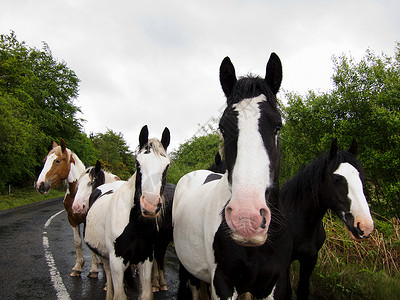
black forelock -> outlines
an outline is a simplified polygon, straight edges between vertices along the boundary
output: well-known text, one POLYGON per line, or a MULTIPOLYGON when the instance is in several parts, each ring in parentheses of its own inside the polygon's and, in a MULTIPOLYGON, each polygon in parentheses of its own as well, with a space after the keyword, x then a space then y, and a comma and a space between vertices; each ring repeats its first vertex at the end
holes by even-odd
POLYGON ((271 102, 271 104, 276 108, 276 101, 271 101, 272 99, 276 99, 272 92, 263 78, 251 74, 245 77, 240 77, 233 89, 231 94, 228 99, 228 104, 234 104, 239 102, 243 99, 254 98, 262 94, 266 95, 267 100, 271 102))

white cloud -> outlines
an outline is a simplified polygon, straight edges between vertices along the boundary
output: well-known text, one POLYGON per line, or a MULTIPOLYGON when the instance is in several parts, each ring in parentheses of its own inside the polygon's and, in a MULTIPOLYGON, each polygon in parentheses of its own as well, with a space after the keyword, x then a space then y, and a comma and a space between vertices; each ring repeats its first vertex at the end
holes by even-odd
POLYGON ((266 63, 271 52, 276 52, 282 60, 284 74, 282 87, 286 90, 305 93, 308 89, 326 91, 331 88, 332 56, 350 52, 356 59, 360 59, 368 48, 391 55, 400 34, 400 23, 397 13, 400 7, 398 1, 359 0, 355 1, 336 0, 332 1, 241 1, 237 0, 207 1, 130 1, 126 0, 110 1, 66 1, 56 0, 36 1, 22 0, 18 1, 7 0, 0 2, 0 33, 8 33, 11 29, 15 31, 19 40, 24 40, 30 46, 41 47, 41 41, 46 41, 56 58, 66 61, 69 67, 75 71, 81 80, 80 93, 77 103, 82 109, 86 132, 103 132, 108 128, 122 133, 133 150, 136 146, 139 132, 143 124, 148 124, 151 136, 160 137, 164 127, 168 126, 171 131, 171 148, 176 147, 194 134, 198 128, 212 116, 218 116, 225 100, 219 84, 218 74, 220 62, 227 54, 232 59, 238 75, 244 75, 250 72, 264 76, 266 63))

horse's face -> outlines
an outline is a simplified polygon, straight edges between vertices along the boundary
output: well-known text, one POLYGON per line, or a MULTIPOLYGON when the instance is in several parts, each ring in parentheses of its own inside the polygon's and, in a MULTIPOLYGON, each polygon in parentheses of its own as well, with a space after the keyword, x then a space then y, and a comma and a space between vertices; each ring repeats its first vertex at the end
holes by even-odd
POLYGON ((36 183, 36 189, 41 193, 46 194, 49 190, 55 186, 60 182, 67 179, 70 169, 71 158, 70 151, 66 147, 64 140, 61 139, 60 146, 54 143, 53 144, 53 148, 48 154, 45 158, 44 162, 44 166, 40 174, 36 183))
POLYGON ((163 191, 166 181, 166 174, 170 161, 166 151, 169 144, 170 136, 168 128, 165 128, 163 133, 161 142, 156 139, 152 139, 148 140, 148 133, 147 126, 142 128, 140 136, 140 150, 136 157, 136 163, 137 167, 136 176, 136 192, 140 197, 140 202, 139 202, 142 214, 145 217, 157 217, 163 204, 163 191))
POLYGON ((72 207, 74 213, 83 214, 87 213, 88 207, 88 200, 93 190, 99 186, 105 183, 105 172, 101 169, 101 165, 98 160, 95 167, 91 167, 87 169, 85 173, 82 175, 78 181, 78 185, 77 190, 72 207))
POLYGON ((270 205, 278 202, 279 192, 278 180, 279 172, 279 129, 282 125, 280 114, 276 107, 276 94, 280 86, 282 75, 280 59, 273 53, 267 65, 266 79, 246 77, 236 81, 235 71, 229 58, 225 58, 221 65, 220 73, 221 85, 227 97, 227 106, 220 120, 219 126, 224 138, 225 157, 228 173, 228 180, 232 195, 223 212, 226 222, 230 229, 232 238, 239 244, 246 246, 260 246, 266 241, 271 217, 270 205))
POLYGON ((346 154, 351 160, 340 163, 331 176, 331 193, 332 209, 342 220, 346 225, 353 239, 361 239, 369 237, 373 230, 374 226, 367 201, 363 191, 363 184, 361 166, 355 157, 356 152, 352 152, 356 147, 355 145, 354 147, 355 139, 351 148, 347 153, 336 154, 338 155, 342 155, 346 154))

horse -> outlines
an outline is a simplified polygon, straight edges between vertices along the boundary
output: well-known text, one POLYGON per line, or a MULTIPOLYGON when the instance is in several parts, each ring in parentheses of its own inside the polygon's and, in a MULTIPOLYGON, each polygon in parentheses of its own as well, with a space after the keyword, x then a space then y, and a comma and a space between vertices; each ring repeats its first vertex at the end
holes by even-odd
POLYGON ((213 172, 218 174, 222 174, 226 172, 226 164, 224 160, 222 160, 221 155, 218 151, 215 156, 215 160, 214 164, 213 164, 207 169, 213 172))
MULTIPOLYGON (((36 182, 36 188, 40 193, 45 194, 52 188, 64 180, 67 180, 68 186, 63 203, 68 215, 68 220, 73 230, 75 253, 76 251, 76 262, 70 274, 71 277, 75 277, 80 276, 84 262, 82 243, 80 232, 80 224, 85 221, 85 214, 75 214, 72 209, 72 205, 77 189, 77 182, 81 175, 85 170, 85 166, 76 154, 66 147, 66 142, 62 139, 60 139, 60 145, 54 142, 52 148, 44 159, 44 166, 36 182)), ((88 277, 97 278, 98 272, 98 259, 94 253, 92 255, 91 266, 88 277)))
MULTIPOLYGON (((374 226, 366 198, 363 191, 364 173, 362 166, 356 157, 358 146, 354 138, 348 151, 338 151, 337 139, 333 139, 330 150, 323 154, 307 165, 282 186, 280 197, 293 234, 293 249, 291 262, 298 260, 300 264, 300 272, 297 293, 297 299, 308 299, 310 277, 317 262, 318 253, 324 242, 326 237, 322 219, 328 209, 332 210, 346 225, 353 239, 361 240, 369 237, 373 230, 374 226)), ((278 284, 289 284, 287 299, 291 298, 291 291, 288 267, 286 281, 278 284)))
MULTIPOLYGON (((165 255, 168 245, 172 240, 172 204, 175 187, 172 183, 166 183, 163 194, 165 201, 164 215, 159 226, 159 233, 155 243, 154 252, 155 250, 152 277, 153 292, 163 291, 168 290, 165 278, 165 255)), ((127 181, 122 181, 119 177, 113 174, 106 172, 101 169, 101 164, 98 160, 95 166, 87 168, 84 174, 82 174, 78 181, 78 186, 75 198, 72 206, 74 213, 82 214, 86 214, 89 207, 89 198, 94 190, 104 184, 103 191, 112 189, 115 190, 127 181), (115 181, 119 181, 114 184, 106 185, 115 181)), ((99 196, 95 193, 92 199, 94 199, 99 196)))
POLYGON ((276 96, 282 80, 282 65, 278 56, 272 52, 267 64, 265 79, 251 75, 237 79, 234 67, 229 57, 224 58, 220 67, 220 82, 227 99, 227 105, 218 124, 224 140, 224 149, 227 172, 221 176, 217 176, 210 170, 199 170, 184 175, 177 184, 174 197, 172 216, 175 250, 182 266, 193 276, 203 282, 211 285, 211 299, 232 299, 247 292, 258 298, 266 298, 272 293, 278 299, 282 298, 285 292, 278 290, 275 286, 279 277, 285 278, 285 272, 289 264, 292 246, 292 237, 279 200, 279 185, 278 181, 280 164, 279 131, 282 125, 281 116, 278 109, 276 96))
POLYGON ((164 129, 161 141, 154 139, 148 139, 148 128, 144 125, 139 136, 139 148, 136 158, 136 171, 129 180, 115 190, 111 187, 116 182, 98 187, 90 196, 89 205, 84 233, 84 238, 87 245, 101 257, 107 280, 107 290, 106 299, 126 299, 123 282, 124 272, 130 264, 138 265, 141 285, 141 299, 153 299, 153 294, 151 280, 151 274, 155 247, 158 231, 158 226, 164 213, 164 200, 163 193, 166 186, 166 174, 170 161, 166 151, 170 141, 170 134, 168 127, 164 129), (93 199, 94 194, 97 198, 93 199))
POLYGON ((88 204, 89 198, 94 189, 95 189, 101 185, 112 182, 121 180, 118 176, 108 172, 102 170, 100 161, 97 160, 95 166, 87 168, 85 172, 81 176, 78 181, 77 191, 72 205, 72 209, 75 214, 86 214, 89 206, 88 204))

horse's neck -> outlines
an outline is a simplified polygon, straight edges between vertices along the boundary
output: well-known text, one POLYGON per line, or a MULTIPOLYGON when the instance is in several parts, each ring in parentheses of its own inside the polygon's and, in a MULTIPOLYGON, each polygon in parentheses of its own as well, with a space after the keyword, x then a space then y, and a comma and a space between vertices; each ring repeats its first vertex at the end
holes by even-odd
POLYGON ((118 207, 124 207, 124 209, 129 209, 133 207, 134 205, 135 186, 136 180, 136 173, 134 173, 131 178, 116 191, 116 195, 118 193, 117 197, 115 197, 116 201, 114 202, 118 201, 119 202, 118 207))
MULTIPOLYGON (((304 189, 297 188, 295 186, 303 183, 298 181, 294 183, 290 181, 286 183, 286 187, 282 187, 281 196, 282 204, 285 211, 293 216, 293 217, 303 219, 303 220, 307 226, 315 228, 322 220, 327 210, 318 192, 314 193, 307 189, 307 193, 304 189), (284 189, 297 191, 297 193, 293 192, 286 195, 284 189), (304 216, 301 218, 301 213, 304 216)), ((318 191, 318 185, 316 188, 318 191)))
POLYGON ((110 183, 116 181, 121 179, 117 176, 111 173, 105 172, 105 183, 110 183))
POLYGON ((77 155, 71 152, 70 157, 70 171, 67 178, 68 184, 71 184, 78 180, 82 174, 85 170, 85 167, 81 160, 79 159, 77 155))

